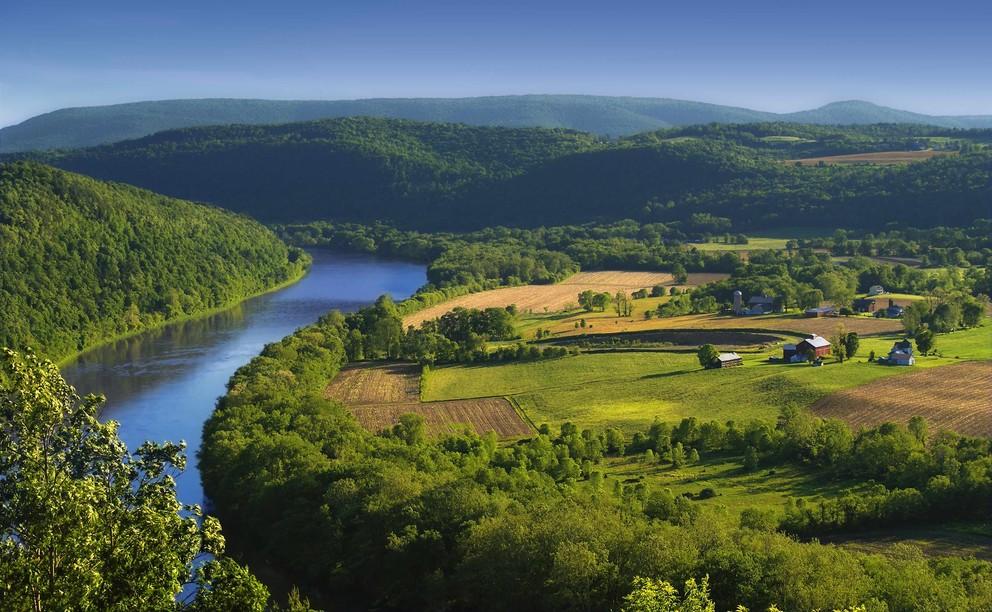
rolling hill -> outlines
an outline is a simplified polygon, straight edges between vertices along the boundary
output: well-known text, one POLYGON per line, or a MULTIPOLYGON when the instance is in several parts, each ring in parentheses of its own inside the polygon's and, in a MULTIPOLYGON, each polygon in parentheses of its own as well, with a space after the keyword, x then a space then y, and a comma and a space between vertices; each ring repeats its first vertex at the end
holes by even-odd
POLYGON ((111 338, 233 303, 301 275, 308 258, 297 249, 289 249, 267 229, 246 217, 210 207, 184 202, 125 185, 109 184, 39 164, 24 162, 0 165, 0 332, 0 345, 15 348, 31 347, 48 358, 57 359, 111 338))
MULTIPOLYGON (((772 124, 680 128, 611 142, 586 133, 557 129, 484 127, 369 118, 346 118, 270 126, 220 126, 167 131, 136 140, 87 149, 30 155, 39 161, 102 179, 129 183, 175 197, 213 203, 271 223, 328 220, 368 222, 382 220, 420 229, 473 229, 492 225, 539 226, 630 218, 650 222, 720 225, 732 221, 736 227, 814 226, 879 228, 892 221, 923 227, 941 224, 964 225, 987 215, 992 185, 992 153, 976 144, 968 151, 905 166, 797 167, 784 159, 895 146, 946 129, 905 126, 842 128, 772 124), (791 134, 784 143, 761 135, 778 132, 791 134)), ((986 140, 988 133, 966 132, 986 140)))
POLYGON ((992 127, 992 115, 960 117, 923 115, 858 101, 837 102, 812 110, 783 114, 676 99, 567 95, 526 95, 444 99, 440 98, 309 101, 240 99, 194 99, 147 101, 115 105, 61 109, 0 129, 0 153, 91 146, 142 137, 163 130, 207 125, 284 123, 349 116, 368 116, 438 122, 453 122, 484 126, 569 128, 602 135, 621 136, 660 128, 710 123, 739 123, 781 121, 828 124, 913 123, 956 128, 992 127))

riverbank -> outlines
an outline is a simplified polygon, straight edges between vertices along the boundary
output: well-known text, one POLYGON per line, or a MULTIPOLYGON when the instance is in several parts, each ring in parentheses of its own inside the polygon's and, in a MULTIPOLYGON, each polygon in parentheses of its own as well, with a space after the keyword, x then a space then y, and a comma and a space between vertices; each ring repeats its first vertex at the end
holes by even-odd
POLYGON ((64 357, 57 357, 51 358, 60 369, 72 363, 88 353, 116 342, 171 325, 207 317, 220 313, 248 300, 279 291, 300 282, 310 271, 312 264, 312 259, 292 277, 278 284, 210 309, 187 314, 180 317, 162 320, 154 324, 104 338, 64 357))

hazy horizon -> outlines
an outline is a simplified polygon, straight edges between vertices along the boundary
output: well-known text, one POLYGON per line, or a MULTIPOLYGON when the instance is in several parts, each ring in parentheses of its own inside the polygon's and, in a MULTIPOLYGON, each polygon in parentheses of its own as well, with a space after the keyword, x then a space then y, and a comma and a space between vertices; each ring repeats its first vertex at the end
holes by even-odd
POLYGON ((250 1, 232 7, 184 1, 150 7, 115 1, 91 5, 43 1, 6 6, 0 14, 0 127, 61 108, 181 98, 340 99, 385 98, 440 98, 551 93, 684 99, 775 112, 793 112, 851 98, 930 115, 992 114, 992 83, 980 76, 992 72, 992 41, 987 35, 992 7, 950 2, 935 8, 892 3, 833 2, 828 12, 819 7, 779 7, 767 2, 666 6, 644 2, 616 2, 608 9, 585 2, 506 3, 478 6, 444 0, 414 4, 391 1, 371 3, 269 5, 250 1))

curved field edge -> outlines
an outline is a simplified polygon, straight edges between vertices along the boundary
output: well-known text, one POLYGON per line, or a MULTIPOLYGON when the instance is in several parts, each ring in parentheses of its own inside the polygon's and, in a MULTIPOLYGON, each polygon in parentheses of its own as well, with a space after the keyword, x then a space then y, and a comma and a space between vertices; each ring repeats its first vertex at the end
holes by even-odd
POLYGON ((952 430, 965 435, 992 437, 992 362, 969 362, 910 372, 900 376, 889 377, 834 393, 817 401, 811 408, 817 416, 842 419, 854 428, 876 426, 885 422, 907 423, 914 416, 924 416, 932 428, 952 430))
POLYGON ((434 368, 423 386, 423 399, 431 401, 498 395, 511 397, 535 424, 571 421, 582 427, 601 428, 615 425, 629 431, 641 430, 657 418, 671 422, 686 417, 720 421, 775 420, 783 407, 807 408, 838 391, 923 370, 942 370, 963 360, 992 359, 992 327, 987 322, 981 327, 938 336, 937 344, 944 356, 919 357, 916 368, 889 367, 867 362, 868 354, 884 355, 901 334, 863 338, 856 358, 842 363, 827 362, 823 367, 769 362, 768 357, 781 356, 780 347, 754 353, 742 353, 743 367, 720 370, 702 370, 694 353, 674 351, 587 353, 548 361, 469 366, 459 365, 434 368))

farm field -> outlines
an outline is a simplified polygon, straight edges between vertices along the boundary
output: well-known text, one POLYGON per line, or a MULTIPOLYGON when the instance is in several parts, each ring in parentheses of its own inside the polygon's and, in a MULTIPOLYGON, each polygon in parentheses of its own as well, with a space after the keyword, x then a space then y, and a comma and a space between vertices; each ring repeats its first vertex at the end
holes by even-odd
POLYGON ((828 164, 858 164, 862 163, 882 165, 903 164, 924 161, 937 156, 948 155, 953 153, 933 150, 896 151, 864 153, 786 160, 786 163, 794 164, 799 163, 803 165, 817 165, 821 162, 828 164))
POLYGON ((992 525, 952 524, 946 525, 916 525, 910 528, 905 528, 870 530, 853 534, 841 534, 824 537, 821 541, 868 553, 885 553, 895 544, 907 544, 918 546, 928 556, 974 557, 978 559, 992 561, 992 525))
POLYGON ((774 512, 780 519, 784 514, 785 503, 790 498, 814 502, 833 497, 857 484, 847 481, 825 481, 822 472, 809 471, 792 464, 779 465, 750 472, 743 471, 740 457, 705 457, 698 463, 675 468, 669 464, 643 462, 641 456, 610 457, 603 463, 606 476, 627 482, 636 481, 647 485, 653 490, 668 489, 675 495, 685 494, 698 495, 702 489, 709 488, 716 492, 716 496, 695 501, 703 506, 726 511, 735 521, 742 510, 750 508, 774 512))
MULTIPOLYGON (((456 307, 476 308, 503 307, 515 304, 520 312, 550 312, 559 311, 569 306, 576 306, 578 294, 586 290, 614 293, 621 290, 628 292, 657 285, 674 285, 673 278, 670 273, 654 272, 599 271, 595 272, 580 272, 559 283, 550 285, 530 285, 502 288, 461 296, 411 314, 404 318, 404 326, 417 326, 424 321, 437 318, 456 307)), ((728 277, 725 273, 695 273, 689 275, 687 286, 701 285, 728 277)))
POLYGON ((631 432, 645 428, 657 417, 670 423, 691 415, 703 420, 773 420, 783 406, 807 407, 831 392, 901 373, 893 369, 855 361, 815 368, 804 365, 771 364, 765 359, 774 352, 744 356, 746 366, 722 370, 703 370, 693 353, 639 352, 589 353, 548 361, 481 366, 452 366, 433 370, 425 383, 425 400, 444 400, 496 394, 512 396, 533 422, 555 425, 568 421, 595 429, 616 426, 631 432))
POLYGON ((767 250, 784 250, 789 239, 785 238, 759 237, 748 237, 748 244, 730 244, 719 242, 689 243, 689 246, 693 247, 700 251, 744 251, 767 250))
POLYGON ((768 356, 781 356, 780 347, 753 353, 743 353, 744 367, 721 370, 702 370, 693 352, 610 352, 586 353, 554 360, 473 366, 451 366, 433 369, 424 384, 424 400, 447 400, 498 395, 511 396, 534 423, 556 425, 569 420, 583 427, 602 428, 615 425, 631 432, 648 426, 655 417, 671 422, 691 415, 703 420, 725 420, 775 419, 783 406, 808 407, 835 392, 890 378, 899 378, 921 370, 962 363, 960 359, 992 359, 992 328, 987 320, 982 327, 937 336, 936 344, 941 356, 919 357, 915 368, 888 367, 866 362, 870 350, 882 357, 902 335, 894 334, 863 338, 857 357, 841 364, 828 360, 825 366, 816 369, 806 365, 769 363, 768 356))
POLYGON ((814 403, 811 410, 819 416, 842 419, 854 428, 874 426, 886 422, 907 422, 913 416, 924 416, 934 429, 950 429, 970 436, 992 436, 992 362, 967 362, 943 367, 917 370, 902 376, 889 377, 832 394, 814 403))
POLYGON ((327 387, 326 396, 341 402, 351 411, 362 426, 372 431, 380 431, 394 425, 402 414, 415 413, 423 416, 427 430, 432 435, 440 435, 468 427, 480 435, 492 431, 502 438, 514 437, 531 434, 533 430, 504 397, 489 397, 437 402, 421 402, 419 398, 420 367, 413 364, 390 364, 370 365, 362 364, 345 368, 327 387))
POLYGON ((756 329, 798 334, 814 333, 826 337, 833 335, 839 323, 862 336, 897 333, 904 328, 898 319, 886 319, 863 316, 808 318, 798 313, 739 317, 713 314, 689 315, 667 318, 643 319, 643 310, 637 308, 640 300, 634 300, 635 309, 632 316, 620 318, 613 313, 597 313, 597 318, 589 317, 590 313, 578 311, 566 317, 556 317, 545 326, 555 336, 570 336, 587 333, 637 332, 666 329, 696 329, 701 330, 724 329, 756 329), (594 328, 576 328, 574 324, 582 319, 594 322, 594 328))

